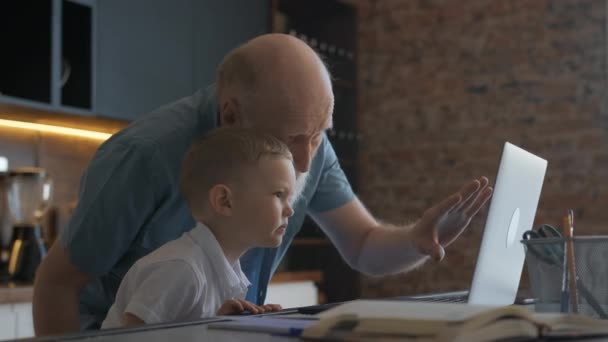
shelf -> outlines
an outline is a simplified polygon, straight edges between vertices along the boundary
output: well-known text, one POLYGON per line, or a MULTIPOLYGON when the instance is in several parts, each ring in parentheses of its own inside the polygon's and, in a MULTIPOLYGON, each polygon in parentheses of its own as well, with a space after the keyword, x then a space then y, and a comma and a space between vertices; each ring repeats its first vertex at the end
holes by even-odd
POLYGON ((4 98, 0 96, 0 119, 14 120, 42 124, 97 131, 113 134, 127 126, 128 122, 124 120, 96 117, 88 117, 77 115, 73 115, 53 110, 42 110, 23 105, 19 105, 3 102, 4 98))
POLYGON ((356 84, 352 81, 336 79, 334 79, 333 82, 334 86, 347 88, 350 89, 356 89, 356 84))
MULTIPOLYGON (((331 0, 311 0, 305 1, 271 0, 271 28, 273 32, 282 32, 298 38, 308 44, 321 56, 331 72, 335 99, 334 123, 336 131, 328 132, 328 137, 339 159, 340 163, 354 190, 357 189, 357 173, 358 147, 364 141, 358 130, 357 117, 358 82, 357 73, 358 58, 357 29, 358 14, 356 3, 331 0)), ((323 278, 322 292, 319 296, 319 303, 351 300, 359 297, 359 274, 347 265, 336 248, 311 218, 307 217, 302 226, 301 234, 295 237, 292 243, 293 247, 287 251, 285 269, 290 271, 301 270, 318 270, 322 272, 323 278)))
POLYGON ((297 246, 326 246, 331 244, 331 242, 326 238, 310 238, 306 237, 308 238, 295 238, 292 243, 292 245, 297 246))
POLYGON ((320 283, 323 279, 323 273, 319 270, 311 270, 307 271, 279 272, 274 275, 271 280, 271 283, 284 283, 291 282, 312 281, 316 283, 320 283))

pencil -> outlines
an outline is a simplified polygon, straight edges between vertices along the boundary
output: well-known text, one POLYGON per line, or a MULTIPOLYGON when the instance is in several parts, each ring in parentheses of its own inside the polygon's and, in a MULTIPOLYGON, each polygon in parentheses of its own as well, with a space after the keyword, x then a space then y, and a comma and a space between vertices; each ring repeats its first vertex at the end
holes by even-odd
POLYGON ((573 213, 571 210, 568 215, 564 219, 563 233, 566 244, 566 254, 567 262, 569 287, 570 301, 572 304, 572 312, 577 313, 579 312, 578 303, 577 278, 575 262, 573 239, 573 213))
POLYGON ((562 255, 562 282, 561 287, 560 308, 560 312, 565 313, 569 313, 569 300, 570 298, 568 288, 568 264, 565 251, 567 250, 566 239, 564 238, 563 250, 562 255))

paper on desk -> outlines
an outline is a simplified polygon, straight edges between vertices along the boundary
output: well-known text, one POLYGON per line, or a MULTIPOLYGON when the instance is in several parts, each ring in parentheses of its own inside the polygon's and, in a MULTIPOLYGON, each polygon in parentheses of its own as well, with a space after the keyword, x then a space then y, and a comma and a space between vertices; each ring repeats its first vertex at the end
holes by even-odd
POLYGON ((318 320, 307 318, 309 319, 302 319, 267 317, 245 316, 231 316, 230 321, 226 321, 209 324, 209 329, 223 329, 271 333, 276 334, 283 334, 298 335, 304 329, 316 323, 318 320))
POLYGON ((353 314, 357 315, 361 318, 391 318, 408 319, 431 320, 460 321, 465 320, 477 314, 492 308, 497 308, 494 306, 474 305, 459 303, 448 303, 405 301, 375 300, 354 300, 317 314, 320 319, 343 314, 353 314))

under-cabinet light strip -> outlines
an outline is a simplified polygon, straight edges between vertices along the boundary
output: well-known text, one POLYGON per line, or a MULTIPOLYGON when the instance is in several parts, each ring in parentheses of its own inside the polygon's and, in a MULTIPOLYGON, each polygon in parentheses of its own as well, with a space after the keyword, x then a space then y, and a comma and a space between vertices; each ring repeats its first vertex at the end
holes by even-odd
POLYGON ((46 132, 82 137, 100 140, 107 140, 112 134, 108 133, 86 130, 52 125, 33 123, 25 122, 21 121, 0 119, 0 126, 16 128, 46 132))

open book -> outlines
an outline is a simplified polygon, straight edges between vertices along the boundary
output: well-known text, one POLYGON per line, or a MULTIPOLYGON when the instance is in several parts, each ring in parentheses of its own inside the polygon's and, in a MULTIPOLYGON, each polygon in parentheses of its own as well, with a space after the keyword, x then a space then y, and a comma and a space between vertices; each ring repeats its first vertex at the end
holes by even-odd
POLYGON ((303 330, 302 337, 309 339, 322 339, 356 341, 405 341, 409 340, 424 341, 486 341, 547 338, 608 336, 608 321, 577 315, 551 314, 538 314, 523 306, 490 307, 464 304, 357 300, 334 308, 319 315, 320 321, 303 330))

